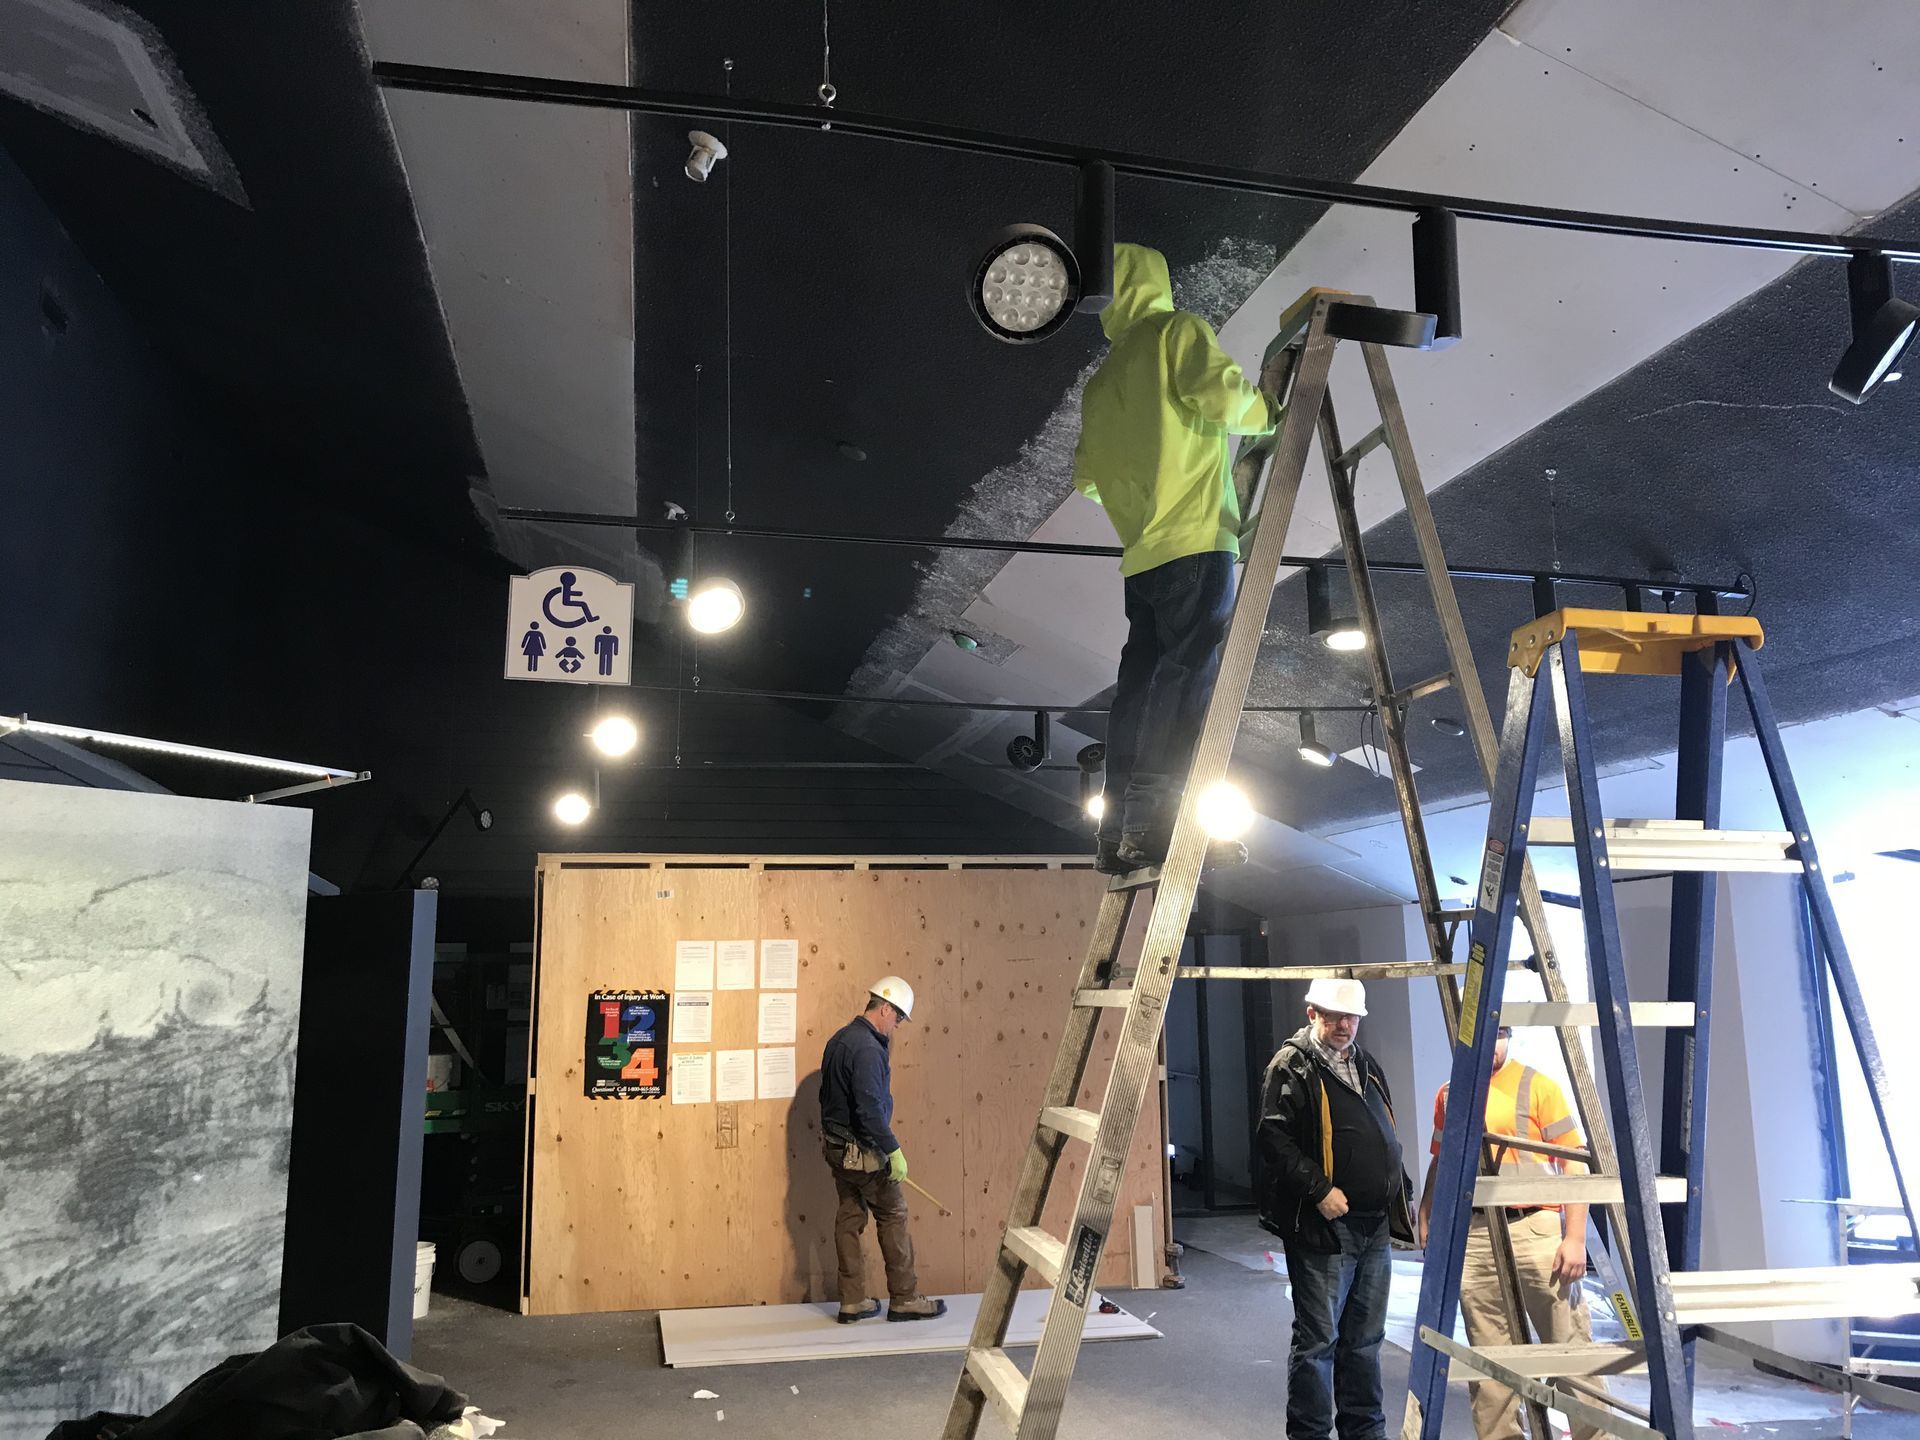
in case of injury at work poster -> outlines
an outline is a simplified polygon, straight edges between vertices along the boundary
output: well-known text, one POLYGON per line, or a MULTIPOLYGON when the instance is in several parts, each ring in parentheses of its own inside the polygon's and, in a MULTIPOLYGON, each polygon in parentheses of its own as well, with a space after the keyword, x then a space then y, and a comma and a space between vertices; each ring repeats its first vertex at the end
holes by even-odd
POLYGON ((670 995, 660 991, 600 990, 589 994, 586 1017, 584 1077, 585 1095, 589 1098, 661 1098, 666 1092, 670 995))

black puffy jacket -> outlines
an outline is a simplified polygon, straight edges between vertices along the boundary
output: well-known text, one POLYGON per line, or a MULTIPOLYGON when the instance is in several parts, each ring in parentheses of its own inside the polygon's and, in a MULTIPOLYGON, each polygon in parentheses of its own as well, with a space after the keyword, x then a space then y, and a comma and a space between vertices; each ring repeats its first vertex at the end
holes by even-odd
MULTIPOLYGON (((1327 1254, 1340 1250, 1340 1243, 1331 1223, 1318 1212, 1317 1204, 1333 1186, 1327 1172, 1331 1162, 1331 1138, 1325 1085, 1330 1077, 1311 1049, 1306 1027, 1284 1042, 1271 1061, 1263 1077, 1261 1115, 1255 1139, 1262 1163, 1263 1188, 1259 1216, 1262 1226, 1289 1245, 1327 1254)), ((1411 1182, 1403 1169, 1387 1211, 1392 1241, 1408 1248, 1416 1244, 1410 1205, 1411 1182)), ((1371 1056, 1356 1046, 1354 1051, 1364 1086, 1376 1086, 1391 1116, 1393 1107, 1384 1074, 1371 1056)))

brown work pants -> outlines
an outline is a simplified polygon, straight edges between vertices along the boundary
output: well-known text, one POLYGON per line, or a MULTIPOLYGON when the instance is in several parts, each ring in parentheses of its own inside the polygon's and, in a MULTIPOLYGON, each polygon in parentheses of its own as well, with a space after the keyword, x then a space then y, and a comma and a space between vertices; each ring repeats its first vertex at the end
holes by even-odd
POLYGON ((918 1297, 913 1245, 908 1226, 908 1208, 901 1185, 891 1180, 883 1159, 879 1169, 870 1172, 848 1169, 842 1163, 846 1146, 830 1141, 825 1150, 838 1198, 835 1226, 839 1299, 842 1307, 861 1307, 871 1297, 866 1285, 863 1239, 869 1211, 875 1219, 879 1245, 885 1265, 890 1300, 900 1302, 918 1297))
MULTIPOLYGON (((1590 1325, 1583 1297, 1577 1304, 1568 1300, 1565 1285, 1555 1285, 1550 1272, 1561 1239, 1562 1216, 1557 1209, 1540 1209, 1509 1223, 1522 1303, 1536 1343, 1572 1344, 1590 1341, 1590 1325)), ((1471 1346, 1520 1344, 1520 1337, 1510 1334, 1486 1220, 1475 1216, 1469 1231, 1460 1287, 1460 1307, 1471 1346)), ((1471 1380, 1470 1387, 1477 1440, 1521 1440, 1520 1399, 1511 1389, 1490 1380, 1471 1380)), ((1572 1427, 1573 1440, 1591 1440, 1600 1433, 1592 1426, 1576 1422, 1572 1427)))

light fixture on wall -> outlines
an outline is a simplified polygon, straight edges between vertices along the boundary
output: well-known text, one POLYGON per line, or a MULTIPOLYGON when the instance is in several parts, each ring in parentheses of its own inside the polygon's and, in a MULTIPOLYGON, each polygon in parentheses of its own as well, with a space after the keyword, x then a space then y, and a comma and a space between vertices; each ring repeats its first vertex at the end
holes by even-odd
POLYGON ((1297 752, 1303 760, 1322 768, 1330 768, 1336 764, 1339 757, 1333 750, 1318 741, 1314 718, 1311 713, 1302 712, 1299 718, 1300 738, 1297 752))
POLYGON ((687 600, 687 616, 690 627, 701 634, 718 634, 733 628, 743 618, 745 608, 744 597, 738 585, 726 578, 700 581, 687 600))
POLYGON ((552 807, 555 818, 565 825, 578 826, 590 817, 593 807, 585 796, 576 791, 568 791, 556 798, 552 807))
POLYGON ((1077 183, 1075 237, 1071 247, 1050 229, 1034 224, 1016 224, 1000 232, 972 272, 968 301, 980 325, 997 339, 1014 344, 1034 343, 1057 334, 1075 312, 1098 312, 1111 300, 1113 285, 1113 169, 1103 160, 1082 165, 1077 183))
POLYGON ((1365 649, 1369 640, 1357 619, 1350 615, 1335 615, 1331 601, 1330 576, 1325 565, 1312 565, 1307 568, 1308 632, 1327 648, 1343 653, 1365 649))
POLYGON ((1896 367, 1920 331, 1920 308, 1893 295, 1892 263, 1885 255, 1865 253, 1852 256, 1847 272, 1852 339, 1829 381, 1830 392, 1859 405, 1880 385, 1900 376, 1896 367))
POLYGON ((1255 815, 1248 797, 1241 788, 1226 779, 1216 782, 1201 793, 1196 802, 1196 816, 1209 838, 1214 841, 1237 841, 1252 828, 1255 815))
POLYGON ((611 715, 598 720, 588 735, 596 749, 607 756, 618 758, 631 753, 637 745, 640 737, 638 726, 625 716, 611 715))

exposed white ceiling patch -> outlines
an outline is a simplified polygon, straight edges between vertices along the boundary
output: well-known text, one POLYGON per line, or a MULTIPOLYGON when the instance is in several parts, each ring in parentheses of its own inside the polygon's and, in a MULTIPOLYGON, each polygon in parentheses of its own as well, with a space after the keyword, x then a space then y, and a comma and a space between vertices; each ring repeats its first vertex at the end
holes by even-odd
MULTIPOLYGON (((635 456, 633 191, 628 116, 615 110, 509 104, 455 96, 384 90, 496 504, 629 514, 635 501, 635 456)), ((380 59, 621 84, 627 80, 628 10, 622 0, 547 0, 534 7, 513 0, 363 0, 362 14, 371 50, 380 59)), ((557 531, 509 521, 497 529, 502 550, 529 565, 581 558, 640 585, 642 609, 661 599, 659 566, 631 533, 614 529, 557 531)))
POLYGON ((248 203, 240 178, 157 28, 114 0, 0 0, 0 91, 161 162, 243 206, 248 203))

